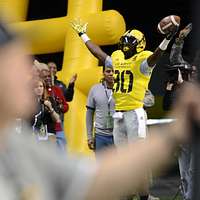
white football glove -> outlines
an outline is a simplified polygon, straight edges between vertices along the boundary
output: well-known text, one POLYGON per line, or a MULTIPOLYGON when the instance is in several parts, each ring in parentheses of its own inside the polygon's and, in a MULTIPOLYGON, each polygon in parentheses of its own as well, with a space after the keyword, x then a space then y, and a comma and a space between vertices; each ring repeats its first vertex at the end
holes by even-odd
POLYGON ((73 19, 75 20, 71 21, 71 25, 72 27, 79 35, 80 36, 85 33, 86 33, 87 29, 87 27, 88 23, 85 23, 83 22, 79 19, 73 19))

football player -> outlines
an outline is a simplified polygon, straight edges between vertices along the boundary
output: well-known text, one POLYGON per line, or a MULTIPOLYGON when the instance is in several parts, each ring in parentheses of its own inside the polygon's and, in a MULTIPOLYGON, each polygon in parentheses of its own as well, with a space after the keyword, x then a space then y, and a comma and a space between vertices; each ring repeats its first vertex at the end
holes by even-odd
MULTIPOLYGON (((107 55, 100 47, 92 42, 86 33, 87 27, 87 23, 83 23, 79 20, 74 20, 71 24, 73 29, 77 32, 87 47, 94 56, 99 59, 100 62, 107 67, 114 67, 114 73, 115 83, 113 89, 113 93, 115 101, 115 108, 116 112, 113 116, 114 120, 114 131, 113 129, 114 143, 117 145, 121 145, 122 143, 146 137, 146 128, 145 113, 143 107, 143 102, 146 90, 148 89, 148 84, 150 80, 152 72, 156 64, 163 54, 167 48, 171 40, 177 31, 178 27, 169 32, 154 52, 149 51, 145 50, 146 44, 146 40, 144 34, 140 31, 136 29, 128 30, 120 39, 118 46, 118 50, 114 51, 111 56, 107 55)), ((140 199, 143 200, 147 200, 148 196, 145 192, 140 199)), ((145 191, 148 189, 146 187, 145 191)))

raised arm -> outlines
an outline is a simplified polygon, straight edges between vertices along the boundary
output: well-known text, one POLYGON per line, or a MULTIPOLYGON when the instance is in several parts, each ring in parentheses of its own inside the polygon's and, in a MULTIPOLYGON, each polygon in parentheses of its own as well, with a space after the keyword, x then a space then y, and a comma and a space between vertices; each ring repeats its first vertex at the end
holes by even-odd
POLYGON ((86 46, 93 55, 104 65, 105 65, 105 60, 106 62, 107 57, 109 57, 97 44, 93 43, 89 37, 88 37, 86 33, 87 29, 87 24, 89 23, 83 23, 79 20, 75 20, 71 22, 71 25, 72 27, 81 38, 84 42, 86 46))
POLYGON ((175 40, 174 45, 173 43, 172 48, 170 54, 170 62, 172 65, 179 64, 183 64, 188 63, 183 59, 182 52, 183 47, 184 43, 184 40, 191 31, 192 29, 192 23, 191 23, 189 24, 185 27, 185 28, 180 31, 179 35, 175 40))
POLYGON ((147 62, 149 67, 154 67, 155 65, 159 60, 162 56, 163 54, 166 50, 170 42, 177 32, 178 30, 178 26, 177 29, 174 30, 168 34, 166 36, 164 39, 156 49, 152 55, 147 58, 147 62))
POLYGON ((77 77, 77 73, 73 74, 69 82, 68 87, 65 86, 65 84, 62 88, 64 95, 65 99, 67 102, 71 102, 73 100, 74 94, 74 88, 77 77))

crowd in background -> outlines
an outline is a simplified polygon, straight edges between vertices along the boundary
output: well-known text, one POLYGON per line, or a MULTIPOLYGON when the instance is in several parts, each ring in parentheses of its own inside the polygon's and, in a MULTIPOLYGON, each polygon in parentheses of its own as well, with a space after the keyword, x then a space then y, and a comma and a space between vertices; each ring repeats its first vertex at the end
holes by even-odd
POLYGON ((64 113, 68 112, 69 106, 68 102, 73 101, 74 91, 74 85, 78 74, 74 74, 69 81, 68 87, 64 83, 57 79, 56 73, 58 68, 54 62, 49 62, 48 64, 42 63, 37 60, 34 60, 32 68, 35 75, 34 78, 34 89, 35 99, 37 103, 37 110, 30 120, 30 124, 33 130, 33 132, 36 136, 37 140, 41 142, 48 142, 49 140, 57 144, 58 148, 59 149, 66 153, 66 143, 67 145, 66 135, 64 131, 64 113))

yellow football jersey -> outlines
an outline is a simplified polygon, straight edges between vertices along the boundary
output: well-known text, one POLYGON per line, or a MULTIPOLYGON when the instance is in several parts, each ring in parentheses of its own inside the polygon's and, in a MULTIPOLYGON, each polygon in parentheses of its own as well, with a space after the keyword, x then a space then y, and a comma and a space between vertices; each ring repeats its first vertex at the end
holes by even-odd
POLYGON ((143 107, 143 101, 145 94, 145 92, 148 88, 148 84, 150 80, 151 75, 144 75, 140 70, 140 66, 143 61, 149 57, 153 53, 150 51, 143 51, 139 53, 128 59, 125 59, 124 56, 123 52, 120 50, 116 50, 118 51, 113 52, 111 56, 115 72, 114 74, 115 82, 113 91, 115 102, 115 109, 118 110, 132 110, 134 109, 143 107))

